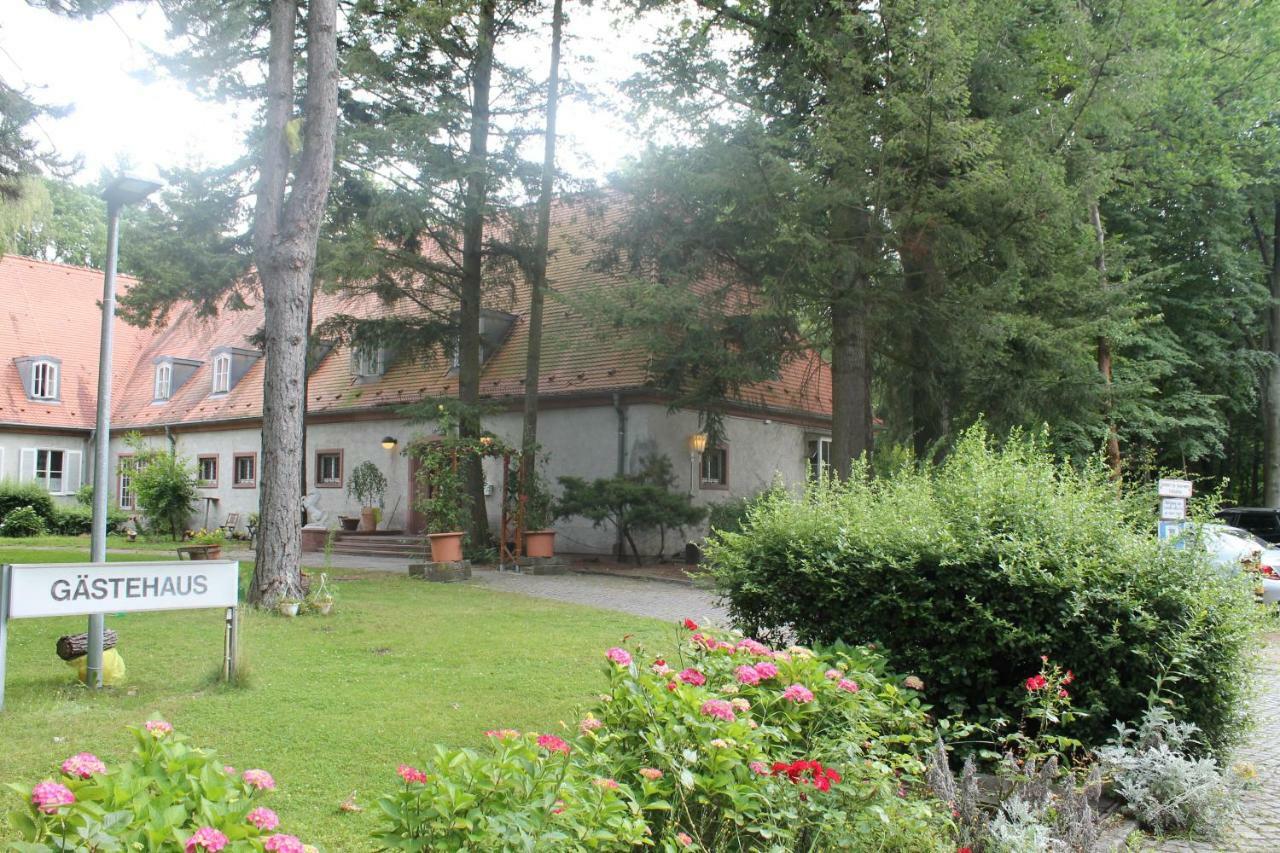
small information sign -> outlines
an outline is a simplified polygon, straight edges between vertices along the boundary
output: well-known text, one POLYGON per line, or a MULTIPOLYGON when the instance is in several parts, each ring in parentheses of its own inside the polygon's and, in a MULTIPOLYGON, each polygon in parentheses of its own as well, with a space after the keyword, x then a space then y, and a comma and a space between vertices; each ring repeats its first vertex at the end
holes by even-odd
POLYGON ((1158 522, 1158 538, 1162 541, 1168 541, 1173 540, 1175 549, 1180 549, 1185 547, 1185 543, 1181 538, 1185 528, 1185 522, 1175 521, 1162 521, 1158 522))
POLYGON ((1169 479, 1161 478, 1158 483, 1158 493, 1160 497, 1177 498, 1187 499, 1191 497, 1193 493, 1193 485, 1191 481, 1179 479, 1169 479))
POLYGON ((1186 509, 1187 503, 1185 498, 1166 498, 1161 498, 1160 516, 1162 520, 1180 521, 1186 519, 1186 509))

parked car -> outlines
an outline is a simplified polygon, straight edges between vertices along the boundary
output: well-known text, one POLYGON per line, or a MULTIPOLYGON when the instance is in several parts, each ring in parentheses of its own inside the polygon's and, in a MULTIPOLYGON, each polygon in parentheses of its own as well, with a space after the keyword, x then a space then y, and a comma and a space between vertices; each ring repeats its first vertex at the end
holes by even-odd
POLYGON ((1243 529, 1261 538, 1271 545, 1280 544, 1280 509, 1264 507, 1228 507, 1220 510, 1217 515, 1226 525, 1243 529))
POLYGON ((1234 571, 1246 570, 1256 572, 1259 577, 1259 600, 1266 604, 1280 604, 1280 548, 1274 548, 1264 539, 1242 528, 1217 524, 1205 524, 1198 531, 1195 524, 1187 524, 1183 532, 1183 537, 1199 535, 1199 539, 1208 552, 1213 563, 1225 570, 1234 571))

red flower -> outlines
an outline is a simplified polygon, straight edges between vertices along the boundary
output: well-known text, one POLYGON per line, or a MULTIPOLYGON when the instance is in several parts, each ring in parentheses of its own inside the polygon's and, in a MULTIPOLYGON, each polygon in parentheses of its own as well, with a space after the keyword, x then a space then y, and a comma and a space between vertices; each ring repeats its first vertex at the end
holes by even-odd
POLYGON ((683 620, 683 627, 690 631, 694 631, 698 630, 699 626, 697 623, 690 619, 687 618, 683 620))
POLYGON ((972 849, 969 847, 960 847, 955 853, 972 853, 972 849))
POLYGON ((1034 692, 1044 689, 1047 685, 1047 680, 1041 673, 1037 675, 1027 678, 1025 682, 1025 687, 1028 692, 1034 692))
POLYGON ((1070 684, 1074 679, 1074 673, 1068 669, 1063 679, 1063 684, 1070 684))
POLYGON ((1069 692, 1064 688, 1060 688, 1057 693, 1058 697, 1064 699, 1069 698, 1069 692))
POLYGON ((819 761, 813 761, 798 760, 789 764, 782 762, 776 762, 772 765, 771 774, 775 776, 786 775, 793 784, 806 785, 811 785, 818 790, 824 792, 830 790, 831 786, 842 781, 840 774, 832 768, 824 768, 819 761))

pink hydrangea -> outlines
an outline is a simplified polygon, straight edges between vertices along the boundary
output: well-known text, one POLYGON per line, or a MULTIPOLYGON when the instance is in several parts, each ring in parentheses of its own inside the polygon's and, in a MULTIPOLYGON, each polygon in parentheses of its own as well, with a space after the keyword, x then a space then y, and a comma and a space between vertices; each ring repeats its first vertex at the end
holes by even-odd
POLYGON ((75 802, 75 797, 69 788, 59 783, 51 781, 45 781, 34 786, 31 796, 31 802, 42 812, 48 814, 55 814, 60 806, 69 805, 75 802))
POLYGON ((776 665, 770 661, 763 661, 755 664, 754 669, 760 679, 765 680, 775 677, 778 673, 778 669, 776 665))
POLYGON ((161 720, 149 720, 144 724, 147 731, 157 738, 173 732, 173 726, 168 722, 161 720))
POLYGON ((737 643, 738 650, 743 650, 753 655, 760 656, 770 655, 770 650, 765 645, 753 639, 745 638, 737 643))
POLYGON ((412 766, 403 763, 398 765, 397 772, 406 783, 425 783, 427 779, 426 773, 412 766))
POLYGON ((679 832, 676 837, 678 842, 685 847, 690 847, 693 843, 693 839, 687 833, 679 832))
POLYGON ((741 665, 735 670, 735 674, 738 681, 743 684, 750 685, 757 685, 761 679, 761 676, 754 666, 748 665, 741 665))
POLYGON ((271 853, 305 853, 305 848, 301 841, 293 835, 278 834, 269 837, 265 840, 263 846, 265 850, 271 853))
POLYGON ((247 814, 247 821, 262 831, 269 831, 275 829, 279 824, 279 819, 277 814, 271 809, 264 807, 257 807, 247 814))
POLYGON ((271 774, 264 770, 258 769, 250 769, 243 772, 242 779, 248 785, 258 790, 275 790, 276 784, 271 774))
POLYGON ((801 684, 792 684, 785 689, 783 693, 783 698, 798 704, 805 704, 813 701, 814 695, 808 688, 801 684))
POLYGON ((749 710, 751 706, 749 701, 746 698, 736 697, 731 700, 732 707, 738 712, 745 712, 749 710))
POLYGON ((701 707, 701 713, 706 716, 715 717, 731 723, 737 718, 730 702, 719 699, 712 699, 704 702, 701 707))
POLYGON ((768 775, 770 771, 768 765, 761 761, 751 761, 748 766, 751 771, 759 775, 768 775))
POLYGON ((651 670, 656 674, 663 676, 670 674, 674 671, 664 660, 658 660, 651 666, 651 670))
POLYGON ((107 769, 104 763, 91 753, 81 752, 68 758, 61 764, 61 769, 64 774, 86 780, 96 773, 106 774, 107 769))
POLYGON ((226 847, 229 841, 226 835, 211 827, 201 827, 187 841, 185 847, 185 853, 194 853, 201 850, 215 853, 226 847))
POLYGON ((589 715, 579 723, 579 731, 584 734, 598 730, 604 726, 602 721, 589 715))
POLYGON ((504 740, 518 738, 520 735, 519 731, 512 729, 496 729, 486 731, 484 736, 495 738, 499 740, 504 740))
POLYGON ((548 734, 537 737, 537 745, 549 751, 568 754, 570 750, 569 744, 561 738, 548 734))
POLYGON ((837 685, 838 689, 855 694, 860 689, 858 684, 854 681, 849 679, 841 679, 837 685))
POLYGON ((650 781, 656 781, 664 776, 664 772, 658 768, 644 767, 638 771, 641 776, 650 781))
POLYGON ((622 666, 629 666, 632 661, 632 657, 625 649, 618 647, 614 647, 607 650, 606 657, 615 664, 622 666))
POLYGON ((620 787, 618 782, 611 778, 598 778, 593 780, 593 784, 603 789, 614 790, 618 789, 620 787))
POLYGON ((687 668, 679 673, 678 678, 685 683, 696 686, 700 686, 706 683, 706 677, 698 670, 694 668, 687 668))
POLYGON ((826 679, 831 680, 837 680, 841 678, 842 674, 840 670, 832 668, 827 670, 824 674, 826 679))
POLYGON ((791 660, 791 654, 785 651, 775 651, 770 654, 776 660, 787 662, 791 660))
POLYGON ((231 765, 224 765, 223 769, 225 774, 232 776, 236 775, 236 768, 231 765))

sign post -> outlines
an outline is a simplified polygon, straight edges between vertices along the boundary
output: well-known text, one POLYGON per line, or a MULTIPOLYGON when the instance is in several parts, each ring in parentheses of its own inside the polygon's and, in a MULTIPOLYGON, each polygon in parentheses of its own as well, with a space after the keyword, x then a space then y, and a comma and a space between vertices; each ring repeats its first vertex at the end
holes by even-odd
POLYGON ((223 677, 234 678, 237 651, 239 562, 233 561, 181 561, 165 562, 0 565, 0 711, 3 707, 6 660, 7 623, 10 619, 81 615, 108 612, 141 612, 215 608, 225 608, 223 677))
POLYGON ((1193 483, 1188 480, 1161 478, 1158 484, 1158 493, 1160 500, 1160 518, 1158 526, 1158 538, 1162 541, 1170 540, 1181 535, 1185 525, 1187 502, 1193 493, 1193 483))

